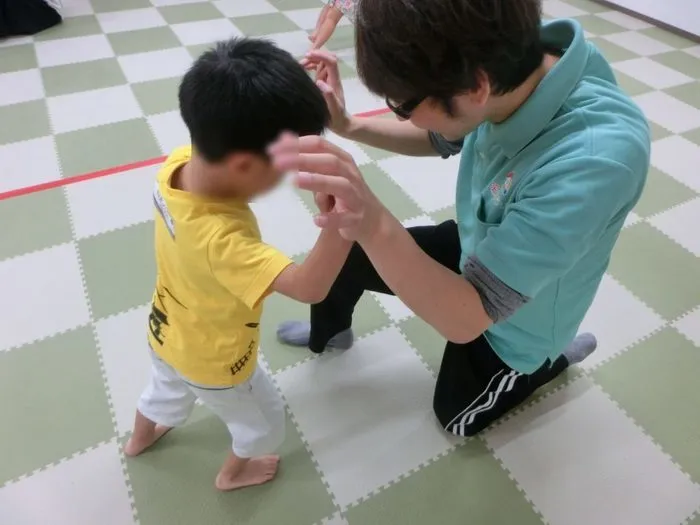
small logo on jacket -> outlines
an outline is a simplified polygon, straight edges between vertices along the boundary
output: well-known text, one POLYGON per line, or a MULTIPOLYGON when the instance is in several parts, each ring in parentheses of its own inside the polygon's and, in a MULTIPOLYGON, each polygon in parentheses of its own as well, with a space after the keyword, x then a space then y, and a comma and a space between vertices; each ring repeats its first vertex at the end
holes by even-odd
POLYGON ((514 173, 512 171, 507 174, 503 185, 499 185, 498 183, 492 183, 489 187, 492 197, 492 198, 496 203, 500 204, 507 195, 512 187, 513 183, 514 173))

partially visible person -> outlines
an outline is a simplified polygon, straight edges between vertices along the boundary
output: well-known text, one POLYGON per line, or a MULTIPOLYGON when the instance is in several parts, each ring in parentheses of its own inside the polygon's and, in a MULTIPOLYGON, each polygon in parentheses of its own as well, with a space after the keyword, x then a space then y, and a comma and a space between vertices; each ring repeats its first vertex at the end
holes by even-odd
POLYGON ((456 219, 437 225, 405 229, 372 192, 348 154, 318 136, 286 141, 286 147, 298 154, 275 160, 280 169, 300 169, 298 187, 333 195, 337 204, 334 213, 321 213, 316 223, 356 242, 326 300, 311 307, 310 321, 291 321, 279 327, 280 340, 322 353, 326 347, 350 347, 353 310, 365 290, 394 294, 447 340, 434 394, 433 409, 444 430, 460 436, 474 435, 526 400, 533 392, 596 350, 595 336, 576 333, 597 291, 626 218, 641 196, 650 163, 650 128, 641 110, 618 86, 612 68, 575 20, 558 20, 542 25, 540 0, 380 0, 359 2, 356 23, 356 53, 359 76, 370 91, 383 97, 398 119, 354 118, 346 113, 336 58, 323 51, 313 51, 303 60, 306 68, 317 68, 319 85, 332 111, 332 129, 341 136, 394 152, 410 155, 461 156, 456 192, 456 219))
MULTIPOLYGON (((275 476, 280 458, 272 453, 285 437, 285 411, 269 375, 257 363, 262 301, 273 291, 306 303, 320 302, 326 296, 350 249, 350 243, 331 230, 323 232, 306 260, 300 266, 262 240, 249 201, 279 185, 284 173, 272 166, 267 149, 284 129, 303 136, 322 133, 329 120, 328 109, 318 88, 290 54, 263 40, 236 39, 220 43, 197 59, 180 84, 179 95, 180 112, 190 132, 192 145, 174 150, 159 172, 154 191, 157 276, 150 317, 148 339, 152 364, 151 380, 138 402, 134 430, 124 449, 127 456, 139 455, 172 428, 184 424, 198 399, 225 423, 233 439, 232 448, 216 478, 215 487, 224 491, 265 483, 275 476)), ((318 203, 327 212, 334 206, 320 196, 318 203)))
POLYGON ((322 48, 332 36, 336 28, 344 15, 352 22, 354 22, 356 0, 327 0, 319 16, 315 29, 309 37, 312 44, 312 50, 317 50, 322 48))

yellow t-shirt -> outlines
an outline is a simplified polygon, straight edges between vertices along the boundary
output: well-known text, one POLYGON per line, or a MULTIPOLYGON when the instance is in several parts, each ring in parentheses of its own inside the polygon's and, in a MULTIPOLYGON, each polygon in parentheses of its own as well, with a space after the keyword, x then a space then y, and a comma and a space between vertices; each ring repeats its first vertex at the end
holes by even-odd
POLYGON ((262 300, 275 279, 292 262, 285 255, 262 242, 256 218, 247 203, 240 201, 212 201, 172 188, 170 182, 172 174, 191 159, 191 146, 174 150, 159 172, 154 191, 154 202, 156 209, 155 232, 155 252, 157 267, 157 279, 149 322, 149 342, 154 351, 188 380, 207 386, 232 386, 246 381, 256 368, 262 300))

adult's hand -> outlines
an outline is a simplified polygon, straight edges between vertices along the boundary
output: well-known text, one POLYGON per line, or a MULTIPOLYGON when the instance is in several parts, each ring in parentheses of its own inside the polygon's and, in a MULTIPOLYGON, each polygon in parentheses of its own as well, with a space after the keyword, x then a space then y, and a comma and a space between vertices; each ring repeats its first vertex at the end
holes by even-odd
POLYGON ((313 50, 306 54, 301 63, 306 70, 316 70, 316 84, 322 92, 326 101, 331 117, 331 130, 341 135, 346 133, 350 125, 351 118, 346 109, 344 93, 339 71, 337 57, 333 54, 329 52, 321 50, 313 50))
POLYGON ((280 170, 296 172, 296 186, 315 193, 317 203, 322 203, 321 212, 314 220, 319 227, 337 229, 343 238, 361 243, 367 242, 379 231, 383 217, 389 213, 368 187, 352 157, 347 152, 318 136, 307 136, 299 138, 286 134, 269 149, 275 167, 280 170))

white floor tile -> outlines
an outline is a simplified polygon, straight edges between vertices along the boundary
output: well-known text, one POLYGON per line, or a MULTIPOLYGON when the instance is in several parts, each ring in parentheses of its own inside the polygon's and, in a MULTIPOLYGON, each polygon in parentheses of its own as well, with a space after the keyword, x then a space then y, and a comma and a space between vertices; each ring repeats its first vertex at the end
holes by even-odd
POLYGON ((47 98, 47 103, 52 126, 55 133, 63 133, 137 118, 142 116, 142 111, 131 89, 128 85, 113 87, 47 98))
POLYGON ((697 309, 675 322, 674 325, 677 330, 700 348, 700 308, 697 309))
POLYGON ((170 26, 182 43, 188 46, 192 45, 213 43, 222 40, 243 36, 243 35, 228 19, 216 19, 211 20, 174 24, 170 26))
POLYGON ((328 141, 338 146, 351 155, 358 166, 362 166, 371 162, 370 158, 364 150, 359 146, 357 142, 341 137, 330 131, 325 134, 328 141))
POLYGON ((304 30, 311 30, 315 28, 318 18, 322 8, 319 6, 318 8, 302 9, 287 11, 283 11, 283 14, 304 30))
POLYGON ((348 522, 342 516, 340 513, 337 513, 332 516, 321 521, 321 525, 348 525, 348 522))
MULTIPOLYGON (((0 74, 0 106, 15 104, 40 99, 45 96, 42 78, 38 68, 10 73, 0 74)), ((9 125, 9 123, 0 123, 1 126, 9 125)))
POLYGON ((71 17, 89 15, 95 13, 89 0, 62 0, 63 7, 61 11, 62 16, 66 18, 71 17))
POLYGON ((174 149, 190 142, 189 132, 178 111, 178 110, 150 116, 147 119, 160 146, 163 154, 168 154, 174 149))
POLYGON ((367 88, 362 83, 358 78, 344 80, 343 83, 347 109, 350 114, 355 114, 372 111, 386 107, 385 101, 381 98, 369 92, 367 88))
POLYGON ((72 217, 76 238, 80 239, 151 220, 153 216, 152 190, 159 165, 155 165, 67 186, 65 191, 72 217))
POLYGON ((601 37, 640 56, 648 56, 673 51, 674 48, 662 42, 656 40, 642 33, 632 31, 627 32, 617 33, 601 37))
POLYGON ((301 57, 309 50, 310 44, 307 33, 302 30, 294 31, 267 35, 265 38, 271 41, 281 48, 287 51, 295 57, 301 57))
POLYGON ((120 56, 118 60, 125 75, 129 82, 134 83, 166 78, 180 77, 185 73, 192 63, 192 57, 185 47, 175 48, 120 56))
POLYGON ((0 331, 0 350, 4 350, 50 336, 83 325, 89 321, 89 312, 81 275, 76 247, 72 242, 0 262, 0 280, 3 284, 0 296, 0 312, 2 312, 2 323, 0 331))
POLYGON ((289 256, 300 255, 309 251, 313 246, 320 230, 313 224, 313 217, 289 183, 285 182, 272 192, 251 205, 258 220, 263 240, 289 256))
POLYGON ((635 31, 648 28, 653 26, 647 22, 618 11, 609 11, 607 12, 599 13, 594 16, 596 16, 620 26, 628 30, 635 31))
POLYGON ((665 324, 664 319, 607 274, 603 279, 597 295, 580 328, 579 332, 591 332, 595 334, 598 340, 598 347, 595 352, 582 362, 579 366, 589 370, 623 351, 665 324))
POLYGON ((4 39, 0 41, 0 48, 11 47, 15 46, 28 44, 32 44, 34 41, 33 37, 29 36, 23 36, 19 37, 11 37, 4 39))
POLYGON ((680 523, 700 505, 700 487, 692 482, 607 396, 599 387, 585 377, 566 387, 486 434, 486 440, 544 518, 550 525, 586 525, 597 524, 662 525, 680 523))
POLYGON ((675 133, 682 133, 700 127, 700 109, 695 108, 663 92, 655 91, 640 96, 634 97, 635 102, 641 107, 648 119, 675 133))
POLYGON ((434 212, 454 204, 454 199, 459 163, 459 155, 446 160, 435 158, 392 157, 377 163, 419 206, 425 212, 434 212))
POLYGON ((266 0, 247 0, 243 1, 237 0, 217 0, 212 3, 227 17, 237 17, 259 15, 279 12, 276 8, 266 0))
POLYGON ((587 12, 559 0, 544 0, 543 5, 543 10, 544 14, 552 18, 570 18, 587 14, 587 12))
POLYGON ((651 59, 645 57, 618 62, 614 63, 614 69, 618 70, 656 89, 665 89, 671 87, 689 83, 694 81, 694 79, 676 70, 663 65, 651 59))
POLYGON ((626 228, 635 224, 636 224, 642 220, 642 218, 634 212, 630 212, 626 218, 625 222, 623 227, 626 228))
POLYGON ((165 6, 180 5, 196 3, 202 3, 203 0, 150 0, 153 5, 157 7, 165 6))
POLYGON ((700 45, 696 46, 694 46, 690 48, 684 49, 683 51, 697 58, 700 58, 700 45))
POLYGON ((114 52, 105 34, 37 42, 35 46, 39 67, 46 67, 91 61, 115 56, 114 52))
POLYGON ((308 443, 338 503, 342 506, 347 505, 450 448, 454 441, 443 432, 435 422, 431 404, 435 380, 397 329, 389 328, 357 342, 352 350, 341 353, 332 353, 280 373, 276 379, 292 410, 304 438, 308 443))
POLYGON ((652 143, 652 149, 651 162, 656 167, 697 192, 700 192, 700 172, 698 172, 698 166, 700 166, 700 146, 693 143, 680 136, 672 136, 652 143))
POLYGON ((22 480, 0 489, 0 507, 2 511, 3 523, 17 525, 63 524, 86 525, 90 524, 111 525, 129 525, 134 523, 129 495, 116 442, 111 442, 100 446, 22 480))
POLYGON ((402 223, 404 227, 409 228, 416 226, 436 225, 436 223, 430 216, 426 215, 422 215, 417 217, 416 217, 403 221, 402 223))
POLYGON ((0 191, 7 191, 42 183, 61 178, 61 172, 55 144, 53 137, 42 137, 42 138, 13 143, 6 145, 0 145, 0 191))
POLYGON ((700 224, 700 197, 668 210, 649 219, 650 223, 666 235, 692 253, 697 257, 700 257, 700 234, 697 229, 700 224))
POLYGON ((97 19, 104 33, 112 33, 145 29, 167 25, 165 20, 156 8, 144 8, 121 11, 117 11, 97 14, 97 19))
POLYGON ((149 379, 151 362, 146 337, 150 307, 145 306, 96 322, 96 331, 107 378, 107 384, 115 412, 119 434, 123 435, 132 429, 137 402, 149 379))

